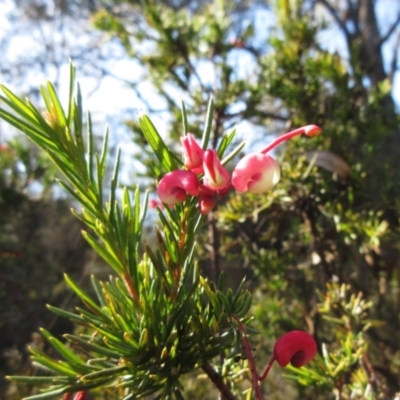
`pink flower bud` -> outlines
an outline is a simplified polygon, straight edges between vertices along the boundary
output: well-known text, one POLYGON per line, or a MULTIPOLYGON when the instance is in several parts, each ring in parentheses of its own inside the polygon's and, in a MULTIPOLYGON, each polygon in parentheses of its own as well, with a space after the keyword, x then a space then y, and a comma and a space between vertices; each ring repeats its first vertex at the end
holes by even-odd
POLYGON ((215 207, 216 203, 216 199, 212 196, 204 195, 200 195, 199 200, 199 210, 202 215, 206 215, 215 207))
POLYGON ((165 175, 160 181, 157 188, 157 192, 160 199, 163 203, 170 204, 174 204, 185 201, 188 194, 192 196, 198 196, 200 189, 200 184, 196 174, 191 171, 175 170, 165 175))
MULTIPOLYGON (((76 392, 72 400, 92 400, 93 398, 88 392, 87 390, 83 390, 83 391, 76 392)), ((71 400, 71 396, 74 394, 70 392, 65 394, 64 393, 63 400, 71 400)))
POLYGON ((320 127, 315 125, 308 125, 301 128, 304 130, 304 134, 307 136, 311 137, 318 136, 321 132, 322 131, 320 127))
POLYGON ((204 171, 204 185, 209 188, 213 190, 219 190, 223 189, 228 185, 230 181, 230 177, 228 172, 222 165, 215 150, 206 150, 204 153, 203 165, 204 171))
POLYGON ((232 175, 232 186, 239 192, 264 193, 270 190, 279 182, 280 176, 280 168, 277 162, 271 157, 265 154, 259 153, 251 153, 242 158, 236 166, 232 175))
POLYGON ((184 164, 186 168, 192 171, 197 174, 203 173, 203 158, 204 152, 197 142, 192 134, 188 133, 185 137, 181 137, 181 141, 183 148, 183 154, 184 164))
POLYGON ((317 346, 313 337, 306 332, 302 331, 291 331, 280 337, 276 342, 274 348, 274 357, 275 359, 281 367, 285 367, 290 362, 293 366, 298 368, 306 364, 315 357, 317 350, 317 346))
POLYGON ((85 400, 86 398, 86 396, 88 392, 86 390, 84 391, 80 391, 76 393, 73 399, 74 400, 85 400))
POLYGON ((148 206, 150 209, 154 209, 158 208, 162 209, 164 208, 163 204, 160 200, 154 199, 150 199, 148 203, 148 206))

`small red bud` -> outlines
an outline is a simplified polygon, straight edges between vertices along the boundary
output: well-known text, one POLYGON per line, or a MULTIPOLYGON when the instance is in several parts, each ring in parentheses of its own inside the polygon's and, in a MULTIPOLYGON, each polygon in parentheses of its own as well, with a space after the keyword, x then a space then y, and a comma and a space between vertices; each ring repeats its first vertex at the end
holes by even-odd
POLYGON ((84 391, 80 391, 76 393, 73 399, 74 400, 85 400, 87 397, 88 392, 85 389, 84 391))
POLYGON ((206 215, 215 207, 216 203, 216 199, 212 196, 208 196, 200 195, 199 198, 199 210, 202 215, 206 215))
POLYGON ((315 125, 308 125, 303 127, 305 135, 311 137, 318 136, 321 132, 322 131, 321 128, 315 125))
POLYGON ((148 206, 150 209, 154 209, 158 208, 162 209, 164 208, 163 204, 160 200, 154 199, 150 199, 148 203, 148 206))

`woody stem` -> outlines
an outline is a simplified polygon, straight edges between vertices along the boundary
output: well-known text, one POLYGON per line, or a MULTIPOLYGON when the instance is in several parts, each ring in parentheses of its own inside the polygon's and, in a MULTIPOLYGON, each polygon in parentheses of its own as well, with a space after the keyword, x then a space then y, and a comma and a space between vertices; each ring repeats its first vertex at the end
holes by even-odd
POLYGON ((256 369, 254 358, 252 354, 251 348, 246 335, 244 326, 240 320, 235 315, 231 317, 236 320, 240 332, 242 337, 242 342, 246 356, 248 362, 252 380, 252 384, 254 392, 255 398, 258 400, 263 400, 262 393, 258 382, 259 378, 256 369))

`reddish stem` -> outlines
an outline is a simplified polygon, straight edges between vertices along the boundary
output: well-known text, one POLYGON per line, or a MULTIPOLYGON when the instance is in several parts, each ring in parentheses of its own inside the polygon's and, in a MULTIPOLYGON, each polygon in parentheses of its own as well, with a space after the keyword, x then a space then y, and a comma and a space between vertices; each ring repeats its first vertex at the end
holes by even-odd
POLYGON ((254 358, 252 354, 251 348, 246 336, 244 327, 240 320, 235 316, 231 316, 236 320, 238 324, 239 331, 241 332, 243 346, 245 351, 246 357, 248 361, 252 379, 252 384, 256 400, 263 400, 263 398, 259 384, 259 377, 257 373, 254 358))
POLYGON ((136 303, 138 302, 138 295, 136 289, 132 280, 129 274, 128 273, 124 273, 123 278, 129 292, 131 296, 136 303))
POLYGON ((275 360, 275 355, 273 355, 268 364, 264 372, 261 376, 258 376, 258 380, 261 381, 263 381, 265 379, 269 372, 273 364, 276 359, 275 360))

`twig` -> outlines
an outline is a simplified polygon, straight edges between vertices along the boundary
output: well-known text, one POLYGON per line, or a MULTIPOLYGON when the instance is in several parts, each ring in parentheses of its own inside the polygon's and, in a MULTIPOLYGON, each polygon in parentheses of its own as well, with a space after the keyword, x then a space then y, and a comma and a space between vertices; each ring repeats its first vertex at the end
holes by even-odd
POLYGON ((212 270, 213 282, 217 285, 220 273, 219 250, 220 246, 219 235, 218 229, 217 229, 215 217, 213 212, 208 214, 208 229, 210 245, 211 246, 210 253, 210 259, 212 270))
POLYGON ((223 398, 227 400, 237 400, 236 395, 235 397, 231 390, 225 383, 221 377, 213 367, 213 366, 206 361, 205 361, 202 366, 203 370, 218 389, 222 395, 223 398))
POLYGON ((379 43, 380 47, 385 41, 387 41, 392 34, 400 23, 400 13, 399 13, 395 21, 392 25, 388 30, 384 36, 380 39, 379 43))
MULTIPOLYGON (((366 352, 363 356, 361 361, 363 366, 367 373, 368 379, 368 381, 372 389, 373 393, 377 396, 381 388, 383 390, 382 385, 380 385, 373 366, 372 365, 366 352)), ((388 393, 384 390, 383 389, 385 398, 389 398, 388 393)))
POLYGON ((317 3, 319 3, 323 5, 329 12, 338 25, 339 25, 343 32, 346 38, 347 42, 350 42, 350 38, 351 36, 349 31, 345 24, 345 20, 344 22, 339 16, 336 9, 326 0, 317 0, 317 3))
MULTIPOLYGON (((238 324, 239 331, 241 332, 242 340, 243 345, 247 360, 248 360, 249 364, 250 371, 252 379, 252 384, 255 396, 257 400, 263 400, 263 398, 259 384, 259 380, 262 378, 258 376, 256 369, 254 358, 252 354, 251 348, 246 335, 244 326, 240 320, 236 316, 232 316, 233 320, 234 318, 238 324)), ((270 367, 267 366, 267 370, 263 375, 264 379, 268 372, 270 367)))
POLYGON ((400 32, 397 36, 396 42, 393 49, 393 54, 392 59, 390 65, 390 69, 388 75, 389 80, 393 85, 394 76, 396 72, 398 65, 397 61, 399 49, 400 47, 400 32))

